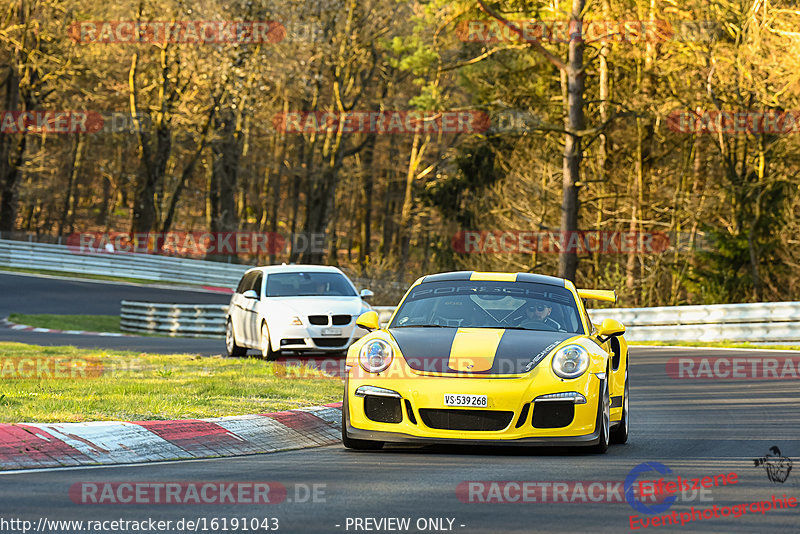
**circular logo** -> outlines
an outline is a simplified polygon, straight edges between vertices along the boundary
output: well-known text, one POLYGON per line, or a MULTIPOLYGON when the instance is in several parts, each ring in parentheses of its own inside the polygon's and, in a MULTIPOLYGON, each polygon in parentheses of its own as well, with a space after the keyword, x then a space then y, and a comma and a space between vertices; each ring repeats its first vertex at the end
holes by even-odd
POLYGON ((665 512, 673 505, 677 498, 676 496, 670 496, 666 498, 660 503, 655 503, 652 505, 648 505, 638 499, 634 492, 635 485, 640 474, 653 471, 659 474, 667 474, 673 472, 666 466, 657 462, 645 462, 638 465, 631 470, 625 480, 624 485, 624 491, 626 500, 632 508, 643 514, 659 514, 665 512))

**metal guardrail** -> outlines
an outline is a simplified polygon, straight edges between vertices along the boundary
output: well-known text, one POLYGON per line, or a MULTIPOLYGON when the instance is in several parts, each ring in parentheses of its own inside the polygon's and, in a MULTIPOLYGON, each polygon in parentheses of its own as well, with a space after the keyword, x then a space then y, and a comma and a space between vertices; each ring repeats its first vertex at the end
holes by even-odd
MULTIPOLYGON (((170 304, 130 301, 123 300, 121 304, 120 321, 120 330, 131 332, 166 334, 171 336, 192 337, 224 338, 225 332, 225 322, 228 306, 222 305, 170 304)), ((394 310, 394 306, 377 306, 372 308, 379 313, 382 323, 386 323, 394 310)))
POLYGON ((228 305, 165 304, 122 300, 121 304, 120 323, 120 329, 124 331, 154 333, 185 337, 208 337, 215 338, 224 337, 225 331, 225 321, 228 305))
POLYGON ((767 342, 800 342, 800 302, 765 303, 659 307, 631 309, 604 309, 588 310, 592 320, 599 323, 602 319, 609 318, 622 322, 628 328, 625 337, 628 341, 698 341, 767 342))
MULTIPOLYGON (((721 341, 800 342, 800 302, 663 307, 628 309, 606 309, 588 310, 594 322, 608 317, 617 319, 628 327, 626 338, 630 341, 721 341)), ((82 253, 60 245, 0 239, 0 265, 15 268, 44 269, 65 272, 128 277, 146 280, 233 288, 250 266, 143 254, 82 253)), ((166 333, 172 335, 220 336, 224 334, 224 306, 210 305, 207 309, 194 305, 161 305, 124 302, 121 318, 122 328, 130 331, 166 333)), ((394 306, 375 307, 384 323, 389 319, 394 306)))
POLYGON ((251 266, 135 253, 85 253, 72 250, 66 246, 27 242, 0 240, 0 265, 9 267, 33 269, 43 269, 71 273, 77 273, 135 278, 145 280, 225 287, 231 288, 235 287, 242 275, 251 266))
MULTIPOLYGON (((625 337, 629 342, 648 341, 668 342, 673 341, 800 342, 800 302, 788 303, 748 304, 627 309, 596 309, 588 310, 594 322, 609 318, 620 320, 628 328, 625 337), (667 323, 680 320, 686 324, 667 323)), ((173 335, 224 337, 224 323, 227 305, 195 305, 163 304, 123 301, 121 315, 121 329, 128 331, 162 333, 173 335)), ((374 306, 383 324, 387 323, 394 310, 395 306, 374 306)))

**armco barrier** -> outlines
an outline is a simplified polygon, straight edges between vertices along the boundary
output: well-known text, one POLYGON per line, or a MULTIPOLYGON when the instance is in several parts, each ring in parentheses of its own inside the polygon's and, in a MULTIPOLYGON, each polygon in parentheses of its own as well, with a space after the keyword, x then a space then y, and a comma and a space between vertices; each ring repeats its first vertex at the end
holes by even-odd
MULTIPOLYGON (((593 321, 599 323, 602 319, 615 318, 627 326, 626 339, 631 342, 644 341, 705 341, 800 342, 800 302, 667 307, 631 309, 588 309, 593 321)), ((122 301, 121 326, 123 330, 165 333, 172 335, 223 337, 226 306, 214 305, 172 305, 122 301)), ((378 312, 382 323, 386 324, 394 310, 395 306, 374 306, 374 310, 378 312)))
MULTIPOLYGON (((222 338, 225 334, 225 321, 228 305, 165 304, 131 301, 121 301, 120 328, 125 331, 132 332, 140 332, 164 334, 173 336, 222 338)), ((382 307, 377 306, 372 308, 379 313, 382 323, 386 323, 394 310, 394 306, 382 307)))
POLYGON ((121 304, 120 323, 120 329, 124 331, 154 333, 186 337, 224 337, 225 331, 225 319, 228 307, 227 305, 166 304, 130 301, 123 300, 121 304))
POLYGON ((236 286, 241 276, 251 266, 144 254, 79 253, 65 246, 48 244, 4 240, 0 240, 0 265, 14 268, 43 269, 63 272, 134 278, 144 280, 215 286, 232 288, 236 286))

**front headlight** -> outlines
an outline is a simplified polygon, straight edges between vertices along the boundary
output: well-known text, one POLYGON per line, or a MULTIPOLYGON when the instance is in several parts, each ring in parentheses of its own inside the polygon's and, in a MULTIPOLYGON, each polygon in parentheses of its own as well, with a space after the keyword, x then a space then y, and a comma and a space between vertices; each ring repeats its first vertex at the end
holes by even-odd
POLYGON ((373 373, 378 373, 383 371, 388 368, 392 361, 393 357, 393 349, 388 343, 380 339, 376 339, 366 342, 361 349, 359 359, 361 367, 368 372, 373 373))
POLYGON ((290 317, 289 318, 289 325, 302 326, 303 324, 302 320, 297 316, 292 316, 290 317))
POLYGON ((583 374, 588 368, 589 364, 589 356, 587 351, 582 347, 578 345, 569 345, 557 351, 552 360, 552 368, 555 374, 564 379, 571 379, 576 378, 583 374))

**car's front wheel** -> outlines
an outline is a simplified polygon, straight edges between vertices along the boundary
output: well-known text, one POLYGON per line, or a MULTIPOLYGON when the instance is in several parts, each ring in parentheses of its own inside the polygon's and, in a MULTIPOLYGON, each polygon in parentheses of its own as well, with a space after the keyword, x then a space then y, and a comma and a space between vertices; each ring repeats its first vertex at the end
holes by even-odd
POLYGON ((276 359, 278 355, 278 352, 272 350, 271 342, 268 328, 266 322, 263 322, 261 326, 260 344, 260 348, 262 355, 262 357, 269 361, 276 359))
POLYGON ((226 333, 225 338, 227 355, 230 357, 234 357, 245 356, 247 349, 236 344, 232 321, 229 317, 226 324, 226 333))
POLYGON ((606 378, 601 381, 600 388, 600 397, 598 401, 598 409, 596 427, 600 430, 598 443, 592 447, 592 451, 598 453, 605 453, 608 448, 610 440, 610 396, 608 383, 610 376, 606 371, 606 378))
POLYGON ((629 433, 629 391, 628 374, 626 369, 623 397, 623 408, 621 421, 617 427, 611 432, 610 439, 611 443, 616 444, 623 444, 627 442, 629 433))

